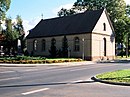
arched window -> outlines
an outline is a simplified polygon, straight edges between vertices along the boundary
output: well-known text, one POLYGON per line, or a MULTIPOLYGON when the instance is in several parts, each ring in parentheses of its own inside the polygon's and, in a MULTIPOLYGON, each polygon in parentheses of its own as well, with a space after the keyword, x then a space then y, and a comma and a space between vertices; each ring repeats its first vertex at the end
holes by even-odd
POLYGON ((102 39, 104 40, 104 56, 106 56, 106 45, 107 47, 106 42, 106 38, 102 39))
POLYGON ((106 23, 103 23, 103 31, 106 31, 106 23))
POLYGON ((75 37, 74 40, 74 51, 80 51, 80 41, 78 37, 75 37))
POLYGON ((37 46, 38 42, 39 41, 35 40, 33 42, 33 50, 36 51, 37 50, 37 46))
POLYGON ((42 41, 42 51, 45 51, 46 49, 46 40, 44 38, 42 41))

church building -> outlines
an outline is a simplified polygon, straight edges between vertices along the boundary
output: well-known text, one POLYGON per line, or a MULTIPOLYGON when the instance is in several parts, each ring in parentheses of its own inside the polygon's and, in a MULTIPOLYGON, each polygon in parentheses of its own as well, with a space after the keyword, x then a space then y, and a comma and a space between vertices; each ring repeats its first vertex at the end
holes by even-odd
POLYGON ((114 29, 112 25, 111 21, 107 12, 106 9, 102 9, 100 10, 89 10, 82 13, 75 14, 70 16, 66 16, 49 19, 43 19, 31 30, 30 31, 27 37, 27 49, 30 54, 33 52, 33 55, 49 57, 50 53, 49 52, 50 46, 51 48, 51 43, 55 41, 55 43, 57 50, 58 50, 62 49, 63 42, 63 38, 66 37, 68 42, 68 57, 75 58, 83 58, 83 59, 95 61, 100 60, 109 60, 114 59, 115 55, 115 38, 114 29))

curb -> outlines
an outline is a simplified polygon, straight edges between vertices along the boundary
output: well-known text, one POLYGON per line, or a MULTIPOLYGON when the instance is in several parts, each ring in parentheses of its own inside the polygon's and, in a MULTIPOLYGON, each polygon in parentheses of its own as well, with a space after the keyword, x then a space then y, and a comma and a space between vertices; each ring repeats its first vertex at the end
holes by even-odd
POLYGON ((99 82, 107 84, 115 85, 126 86, 130 86, 130 83, 125 83, 117 82, 113 82, 101 80, 97 78, 96 77, 96 76, 92 77, 91 79, 97 82, 99 82))
POLYGON ((83 62, 71 62, 59 63, 45 64, 0 64, 0 67, 31 67, 44 66, 77 66, 82 65, 95 64, 94 62, 89 62, 85 61, 83 62))
POLYGON ((109 60, 97 61, 97 63, 130 63, 130 60, 128 59, 122 59, 120 60, 109 60))

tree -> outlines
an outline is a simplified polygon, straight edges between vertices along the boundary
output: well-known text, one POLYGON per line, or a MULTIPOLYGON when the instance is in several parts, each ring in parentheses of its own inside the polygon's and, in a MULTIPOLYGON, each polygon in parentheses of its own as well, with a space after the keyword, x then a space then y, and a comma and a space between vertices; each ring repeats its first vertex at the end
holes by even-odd
POLYGON ((52 58, 56 58, 57 56, 57 52, 58 52, 56 48, 56 40, 53 38, 51 41, 51 46, 49 51, 50 53, 50 57, 52 58))
POLYGON ((124 16, 126 7, 126 4, 124 0, 78 0, 74 3, 73 8, 73 9, 82 10, 96 10, 104 8, 106 8, 109 14, 112 21, 113 22, 123 16, 124 16))
POLYGON ((4 34, 1 32, 6 32, 4 31, 3 30, 1 24, 2 24, 1 21, 4 20, 5 16, 5 14, 9 8, 10 6, 11 0, 0 0, 0 33, 4 34))
POLYGON ((12 21, 11 18, 6 18, 6 29, 4 35, 5 33, 6 39, 6 44, 5 49, 6 47, 7 51, 5 51, 8 55, 13 54, 14 56, 17 52, 17 46, 18 42, 17 41, 19 37, 19 35, 15 29, 13 28, 15 28, 13 24, 12 25, 12 21))
POLYGON ((12 37, 12 33, 11 35, 12 31, 12 26, 11 21, 13 21, 9 18, 7 18, 5 24, 6 22, 6 31, 5 29, 4 33, 6 37, 6 39, 5 44, 6 44, 4 48, 4 50, 5 54, 11 55, 10 54, 10 53, 12 42, 11 44, 12 37))
POLYGON ((68 41, 66 37, 67 36, 64 36, 62 46, 62 57, 63 57, 67 58, 68 56, 68 41))
POLYGON ((59 18, 60 17, 64 16, 68 16, 76 13, 74 10, 70 9, 69 10, 62 8, 58 13, 59 18))
POLYGON ((0 0, 0 20, 1 20, 5 17, 5 13, 10 7, 11 0, 0 0))
POLYGON ((5 14, 6 12, 10 7, 11 0, 0 0, 0 31, 2 30, 1 23, 1 19, 2 21, 5 17, 5 14))
POLYGON ((126 8, 126 13, 128 17, 130 14, 130 5, 127 5, 126 8))
POLYGON ((18 39, 20 39, 21 43, 21 47, 24 54, 26 51, 25 47, 26 49, 25 41, 26 43, 25 38, 24 34, 25 36, 24 29, 22 24, 22 20, 20 16, 17 16, 16 21, 16 23, 12 23, 12 22, 11 18, 6 18, 6 29, 4 35, 5 33, 6 39, 6 44, 5 48, 7 48, 7 52, 6 50, 7 54, 11 55, 9 54, 16 55, 18 51, 18 39))
POLYGON ((19 35, 19 38, 17 39, 19 39, 21 43, 21 47, 22 53, 25 53, 26 51, 26 43, 25 34, 23 26, 22 22, 23 24, 23 22, 20 16, 18 15, 17 14, 16 20, 17 22, 15 26, 15 29, 19 35))

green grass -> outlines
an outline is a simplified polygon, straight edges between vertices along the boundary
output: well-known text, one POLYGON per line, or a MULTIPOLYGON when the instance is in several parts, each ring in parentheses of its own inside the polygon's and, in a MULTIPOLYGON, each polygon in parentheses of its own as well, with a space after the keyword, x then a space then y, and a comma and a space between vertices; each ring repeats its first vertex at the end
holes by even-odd
POLYGON ((102 74, 96 76, 97 78, 102 80, 114 82, 121 82, 126 83, 130 83, 130 69, 126 69, 124 70, 119 70, 111 72, 109 72, 102 74))
POLYGON ((45 60, 77 60, 79 59, 73 58, 48 58, 45 60))
POLYGON ((35 63, 33 64, 38 63, 42 63, 40 64, 47 63, 56 63, 71 62, 77 62, 84 61, 82 59, 70 58, 52 58, 38 57, 23 56, 17 56, 15 57, 0 57, 0 63, 4 63, 15 64, 15 63, 20 64, 18 63, 25 64, 31 64, 35 63))
POLYGON ((125 60, 126 59, 130 59, 130 56, 128 57, 129 56, 125 57, 127 56, 120 57, 122 56, 116 56, 116 59, 121 59, 125 60))

